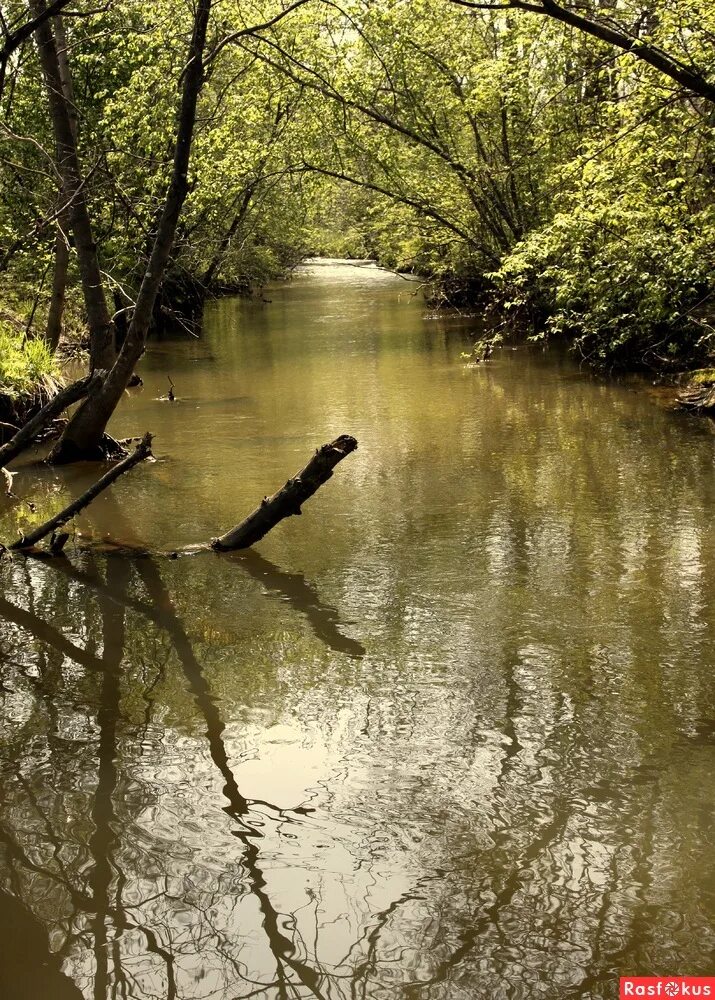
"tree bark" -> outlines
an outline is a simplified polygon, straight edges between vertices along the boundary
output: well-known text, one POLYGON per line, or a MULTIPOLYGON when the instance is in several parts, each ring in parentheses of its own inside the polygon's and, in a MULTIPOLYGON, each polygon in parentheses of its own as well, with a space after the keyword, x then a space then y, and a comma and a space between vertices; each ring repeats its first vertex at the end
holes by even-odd
POLYGON ((0 98, 3 92, 8 62, 15 51, 36 32, 38 28, 50 18, 59 13, 64 7, 68 6, 71 0, 53 0, 48 7, 42 9, 40 13, 24 23, 14 31, 6 34, 5 41, 0 52, 0 98))
MULTIPOLYGON (((69 202, 69 214, 78 260, 90 334, 90 368, 111 368, 115 360, 114 328, 108 308, 88 209, 72 123, 72 112, 64 90, 55 34, 49 20, 45 20, 36 30, 38 50, 46 84, 52 124, 58 151, 58 169, 62 178, 64 193, 69 202)), ((37 19, 45 12, 45 0, 31 0, 32 11, 37 19)))
MULTIPOLYGON (((67 278, 70 259, 70 249, 68 243, 68 235, 71 225, 69 213, 66 209, 57 217, 55 242, 53 280, 45 336, 49 349, 54 352, 57 348, 61 337, 66 295, 67 278)), ((77 142, 78 126, 77 112, 74 98, 74 92, 67 53, 68 47, 62 16, 58 14, 54 20, 55 34, 59 69, 64 99, 68 109, 75 146, 77 142)), ((59 195, 64 205, 69 201, 69 193, 64 186, 59 195)), ((58 149, 58 163, 60 159, 60 150, 58 149)))
POLYGON ((188 190, 188 170, 195 125, 197 104, 204 78, 204 56, 208 23, 211 10, 211 0, 198 0, 188 61, 184 73, 172 175, 149 261, 142 281, 132 319, 119 355, 100 392, 82 405, 73 417, 48 460, 54 464, 64 464, 72 461, 96 458, 101 452, 104 431, 132 376, 135 366, 143 352, 156 298, 172 249, 178 221, 188 190))
POLYGON ((58 228, 55 239, 53 277, 51 294, 44 338, 50 351, 55 352, 58 348, 62 333, 64 312, 66 299, 66 288, 70 257, 70 251, 67 241, 65 224, 67 220, 63 213, 58 220, 58 228))
POLYGON ((308 464, 271 497, 266 499, 246 518, 238 525, 220 537, 211 541, 212 548, 218 551, 231 551, 249 547, 262 538, 284 518, 301 514, 301 505, 316 493, 319 488, 332 477, 335 466, 358 447, 357 439, 349 435, 341 435, 332 442, 317 449, 308 464))
POLYGON ((17 432, 12 439, 0 448, 0 467, 4 466, 32 444, 38 434, 69 406, 97 390, 101 384, 103 373, 95 372, 67 387, 59 392, 32 418, 17 432))
POLYGON ((25 536, 23 536, 10 546, 10 550, 21 550, 33 547, 37 543, 63 525, 91 503, 98 495, 106 489, 122 475, 140 462, 151 456, 151 448, 152 436, 147 433, 132 454, 116 465, 79 497, 58 514, 25 536))

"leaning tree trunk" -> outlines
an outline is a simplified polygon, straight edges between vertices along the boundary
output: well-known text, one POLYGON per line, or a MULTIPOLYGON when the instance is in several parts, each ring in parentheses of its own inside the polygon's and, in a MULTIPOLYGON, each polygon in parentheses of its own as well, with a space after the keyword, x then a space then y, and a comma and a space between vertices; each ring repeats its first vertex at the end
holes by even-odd
POLYGON ((198 0, 188 61, 184 74, 172 176, 151 254, 141 285, 130 325, 119 355, 101 390, 78 409, 49 457, 50 463, 59 464, 101 457, 103 433, 128 384, 137 363, 143 352, 156 298, 172 250, 177 224, 188 190, 188 171, 195 124, 198 98, 204 79, 204 65, 203 61, 208 23, 211 9, 211 0, 198 0))
MULTIPOLYGON (((69 215, 79 266, 90 334, 90 362, 92 368, 110 368, 115 360, 114 328, 108 308, 87 205, 73 128, 71 103, 64 88, 56 38, 50 21, 45 21, 36 31, 39 56, 45 79, 53 130, 58 151, 58 168, 62 181, 64 195, 69 204, 69 215)), ((45 10, 45 0, 31 0, 32 13, 38 18, 45 10)))

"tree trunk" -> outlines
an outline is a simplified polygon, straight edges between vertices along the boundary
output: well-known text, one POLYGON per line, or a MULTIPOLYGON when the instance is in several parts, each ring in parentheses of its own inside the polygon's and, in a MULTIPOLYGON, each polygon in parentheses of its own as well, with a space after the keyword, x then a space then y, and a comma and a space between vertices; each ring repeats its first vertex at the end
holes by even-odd
MULTIPOLYGON (((38 50, 46 84, 52 124, 58 151, 58 169, 62 178, 64 196, 69 202, 69 214, 78 260, 90 334, 90 363, 92 368, 111 368, 115 359, 114 328, 107 305, 80 168, 73 126, 73 109, 64 89, 56 38, 51 23, 45 20, 36 31, 38 50)), ((45 12, 45 0, 31 0, 32 11, 36 18, 45 12)))
POLYGON ((50 350, 55 353, 59 344, 63 327, 63 319, 66 297, 66 288, 70 257, 70 252, 63 224, 66 220, 63 214, 58 221, 58 229, 55 239, 53 281, 45 334, 45 339, 50 350))
POLYGON ((173 245, 177 224, 188 190, 188 171, 195 124, 197 102, 204 78, 204 65, 203 61, 208 23, 211 9, 211 0, 199 0, 196 10, 187 66, 184 72, 172 177, 147 268, 142 281, 132 319, 119 355, 99 393, 84 403, 74 415, 64 433, 48 458, 52 464, 63 464, 78 460, 97 458, 101 451, 104 431, 132 376, 135 366, 143 352, 156 298, 173 245))
POLYGON ((357 440, 349 435, 341 435, 332 442, 323 446, 317 450, 307 465, 270 498, 266 497, 258 507, 237 526, 219 538, 212 540, 212 548, 218 551, 230 551, 249 547, 262 538, 284 518, 301 514, 301 506, 308 499, 332 476, 335 466, 357 448, 357 440))
POLYGON ((218 250, 211 261, 201 281, 205 289, 210 289, 217 271, 221 265, 233 238, 247 215, 254 192, 254 185, 250 183, 243 193, 239 209, 232 222, 220 242, 218 250))
MULTIPOLYGON (((58 347, 62 332, 62 324, 65 304, 67 279, 70 259, 70 249, 68 243, 68 235, 71 223, 68 211, 63 211, 58 218, 55 242, 53 281, 45 335, 45 339, 51 351, 55 351, 58 347)), ((57 53, 63 96, 68 109, 75 145, 77 142, 78 125, 74 93, 67 52, 68 48, 62 15, 57 15, 54 20, 57 53)), ((69 202, 69 194, 63 185, 60 197, 64 203, 69 202)), ((61 158, 59 147, 57 161, 61 158)))

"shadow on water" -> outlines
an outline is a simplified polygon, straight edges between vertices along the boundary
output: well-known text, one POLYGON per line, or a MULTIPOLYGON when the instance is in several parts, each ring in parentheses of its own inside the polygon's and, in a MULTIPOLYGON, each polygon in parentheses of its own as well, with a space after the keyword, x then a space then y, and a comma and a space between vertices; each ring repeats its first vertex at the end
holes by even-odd
POLYGON ((83 994, 61 971, 59 958, 50 952, 45 927, 11 894, 0 890, 0 938, 3 942, 0 960, 0 996, 5 1000, 82 1000, 83 994))
POLYGON ((223 737, 225 729, 217 701, 213 696, 184 626, 174 609, 172 600, 154 560, 148 558, 136 562, 136 569, 153 601, 163 609, 162 623, 172 642, 198 709, 205 722, 205 730, 212 759, 224 780, 223 793, 228 803, 224 810, 239 826, 232 832, 244 848, 242 860, 248 889, 255 898, 263 918, 263 927, 268 945, 276 964, 276 981, 263 988, 276 988, 278 997, 288 998, 295 989, 290 974, 314 996, 323 1000, 322 982, 325 976, 299 957, 297 947, 281 930, 288 915, 280 914, 271 901, 261 863, 258 841, 262 836, 250 823, 251 805, 259 803, 283 817, 284 811, 262 800, 248 800, 241 792, 232 770, 223 737))
MULTIPOLYGON (((74 904, 74 913, 66 922, 68 927, 87 918, 94 956, 92 996, 97 1000, 105 1000, 118 985, 127 995, 119 944, 121 931, 133 928, 142 932, 148 953, 157 955, 166 965, 168 989, 165 1000, 176 998, 172 955, 159 946, 155 933, 128 920, 121 901, 125 878, 114 856, 120 844, 114 802, 118 780, 118 731, 121 721, 122 666, 125 644, 125 612, 122 601, 131 578, 131 563, 123 560, 107 560, 107 582, 95 575, 100 595, 102 657, 74 644, 41 617, 0 598, 0 615, 18 626, 52 650, 100 676, 100 686, 96 718, 98 734, 96 757, 96 783, 90 810, 92 830, 87 843, 92 864, 86 876, 86 890, 77 887, 61 858, 64 836, 41 805, 27 779, 18 771, 15 778, 23 789, 27 805, 41 818, 48 841, 54 845, 54 868, 33 862, 31 852, 8 827, 0 823, 0 839, 13 866, 13 895, 0 891, 0 933, 3 946, 0 974, 3 1000, 61 1000, 84 996, 60 970, 61 961, 78 935, 68 934, 60 952, 43 954, 41 926, 21 903, 22 889, 17 874, 18 869, 40 878, 48 888, 62 887, 74 904), (17 951, 6 946, 17 937, 17 951)), ((67 559, 57 559, 52 566, 66 571, 71 565, 67 559)), ((92 580, 93 574, 80 574, 92 580)))
POLYGON ((0 596, 0 616, 14 623, 60 653, 87 669, 101 671, 103 667, 103 662, 89 651, 71 642, 57 629, 35 614, 17 606, 0 596))
POLYGON ((291 573, 284 571, 252 548, 233 557, 237 563, 253 577, 270 590, 282 595, 292 608, 305 615, 317 637, 333 650, 357 658, 363 657, 366 652, 365 647, 358 641, 342 634, 339 628, 340 618, 338 610, 322 603, 315 589, 301 573, 291 573))
MULTIPOLYGON (((91 808, 93 829, 88 845, 93 864, 88 876, 89 895, 65 885, 81 911, 89 914, 95 960, 92 994, 95 1000, 103 1000, 124 983, 119 942, 122 931, 136 927, 127 918, 122 905, 123 875, 114 855, 119 842, 114 801, 118 780, 118 728, 121 722, 121 669, 124 652, 125 614, 123 599, 133 570, 139 576, 158 611, 155 616, 171 641, 204 724, 211 758, 224 780, 225 811, 237 825, 233 833, 242 846, 242 863, 247 889, 255 898, 262 916, 262 926, 276 966, 276 982, 264 984, 263 990, 275 989, 277 997, 295 996, 296 985, 322 1000, 325 975, 300 956, 297 946, 281 929, 294 923, 294 915, 280 913, 272 903, 260 858, 260 832, 251 825, 251 807, 269 808, 282 823, 295 823, 287 811, 260 799, 247 799, 240 790, 232 770, 223 737, 225 725, 187 633, 177 613, 156 563, 147 557, 136 561, 109 557, 106 583, 89 571, 80 574, 83 584, 97 584, 102 621, 102 657, 98 657, 77 647, 39 617, 0 599, 0 613, 80 665, 102 672, 98 710, 97 781, 91 808)), ((27 963, 29 950, 40 956, 34 972, 22 982, 12 961, 5 962, 3 974, 10 984, 3 997, 31 1000, 82 996, 60 972, 58 958, 50 956, 39 924, 11 894, 0 894, 0 922, 13 922, 23 943, 22 962, 27 963)), ((160 948, 153 932, 143 928, 148 950, 165 959, 167 971, 167 1000, 177 997, 171 950, 160 948)), ((56 882, 54 874, 32 863, 27 852, 2 828, 0 838, 19 863, 56 882)), ((68 560, 59 560, 51 565, 76 576, 68 560)))
MULTIPOLYGON (((322 968, 316 956, 309 960, 304 943, 293 939, 285 929, 296 930, 296 914, 279 910, 270 894, 260 850, 266 811, 282 824, 289 823, 299 834, 305 811, 282 809, 267 801, 244 796, 233 771, 224 738, 226 723, 157 563, 151 558, 132 560, 108 557, 106 581, 94 568, 78 573, 67 559, 49 564, 97 591, 102 625, 102 657, 81 650, 35 615, 2 601, 0 609, 9 619, 85 667, 101 672, 97 714, 97 780, 91 806, 93 831, 88 843, 92 863, 87 879, 89 893, 70 889, 77 910, 88 915, 95 961, 92 983, 93 1000, 105 1000, 124 980, 120 942, 122 933, 136 926, 127 918, 122 901, 124 877, 116 858, 120 837, 114 803, 118 785, 118 729, 121 723, 122 666, 125 637, 125 609, 137 603, 126 595, 132 575, 136 573, 150 599, 149 605, 142 604, 170 640, 203 724, 210 756, 223 781, 224 811, 235 824, 232 834, 240 844, 245 889, 255 900, 261 915, 261 928, 275 965, 275 980, 261 984, 263 996, 273 989, 278 1000, 307 995, 324 1000, 333 994, 335 977, 322 968)), ((484 932, 500 924, 502 912, 524 886, 525 873, 562 832, 571 813, 555 799, 553 816, 540 826, 491 904, 461 933, 459 942, 426 979, 402 988, 405 996, 418 998, 431 986, 444 982, 476 946, 484 932)), ((376 968, 378 945, 394 914, 402 906, 422 898, 419 891, 403 892, 382 910, 376 912, 350 951, 364 947, 364 958, 355 964, 346 984, 352 997, 369 997, 370 976, 376 968)), ((166 1000, 174 1000, 177 994, 172 945, 161 947, 153 930, 141 927, 148 951, 161 957, 166 967, 166 1000)), ((275 577, 271 564, 259 557, 252 560, 252 568, 265 579, 266 566, 275 577)), ((15 857, 30 868, 35 868, 26 852, 16 844, 15 857)))
MULTIPOLYGON (((112 858, 118 840, 113 830, 116 823, 113 800, 117 784, 117 731, 121 718, 121 671, 125 642, 125 610, 104 597, 99 601, 102 620, 102 679, 97 717, 99 733, 97 783, 91 813, 94 830, 89 841, 89 850, 94 862, 89 881, 94 902, 93 928, 95 961, 94 999, 101 1000, 107 996, 110 985, 109 965, 110 945, 107 926, 110 908, 110 892, 116 867, 117 875, 117 911, 121 911, 121 895, 122 875, 112 858)), ((130 583, 131 567, 121 560, 108 560, 107 565, 107 585, 119 593, 124 592, 130 583)), ((123 980, 119 950, 115 941, 112 950, 115 983, 123 980)))
MULTIPOLYGON (((229 557, 223 556, 224 561, 231 559, 266 588, 268 592, 280 596, 296 611, 306 617, 315 635, 330 649, 355 658, 362 658, 366 652, 365 647, 357 640, 343 634, 340 630, 341 620, 339 610, 322 602, 316 590, 301 573, 288 573, 252 549, 229 557)), ((71 579, 88 586, 106 599, 120 604, 143 615, 158 625, 166 624, 166 605, 155 601, 148 603, 118 592, 109 582, 105 583, 100 577, 76 566, 68 559, 55 560, 53 565, 71 579)), ((44 630, 49 642, 56 641, 67 646, 67 642, 50 627, 36 621, 35 626, 44 630)), ((23 612, 7 603, 8 617, 17 616, 13 619, 20 625, 23 612)), ((149 558, 143 556, 136 559, 137 570, 141 576, 140 560, 149 558)), ((82 650, 74 650, 81 655, 82 650)))

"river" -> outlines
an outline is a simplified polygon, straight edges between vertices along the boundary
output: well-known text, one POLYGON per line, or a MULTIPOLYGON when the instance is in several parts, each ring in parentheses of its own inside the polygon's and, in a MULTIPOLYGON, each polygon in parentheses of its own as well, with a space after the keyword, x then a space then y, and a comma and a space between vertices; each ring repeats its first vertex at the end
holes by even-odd
MULTIPOLYGON (((137 467, 77 520, 79 531, 166 550, 204 541, 228 529, 302 466, 316 446, 348 432, 360 443, 306 508, 245 554, 127 559, 68 546, 66 560, 1 563, 0 927, 2 1000, 287 998, 454 1000, 616 997, 619 973, 711 975, 715 932, 713 824, 715 741, 715 486, 712 424, 673 412, 642 388, 596 380, 559 353, 506 346, 481 366, 464 362, 472 319, 429 317, 415 284, 376 269, 327 262, 308 265, 259 300, 225 299, 207 307, 201 336, 154 341, 141 364, 144 387, 128 394, 111 428, 119 436, 154 431, 157 462, 137 467), (170 376, 178 401, 164 402, 170 376)), ((45 469, 31 456, 19 468, 14 489, 38 508, 1 501, 0 539, 61 507, 97 474, 96 468, 45 469)))

